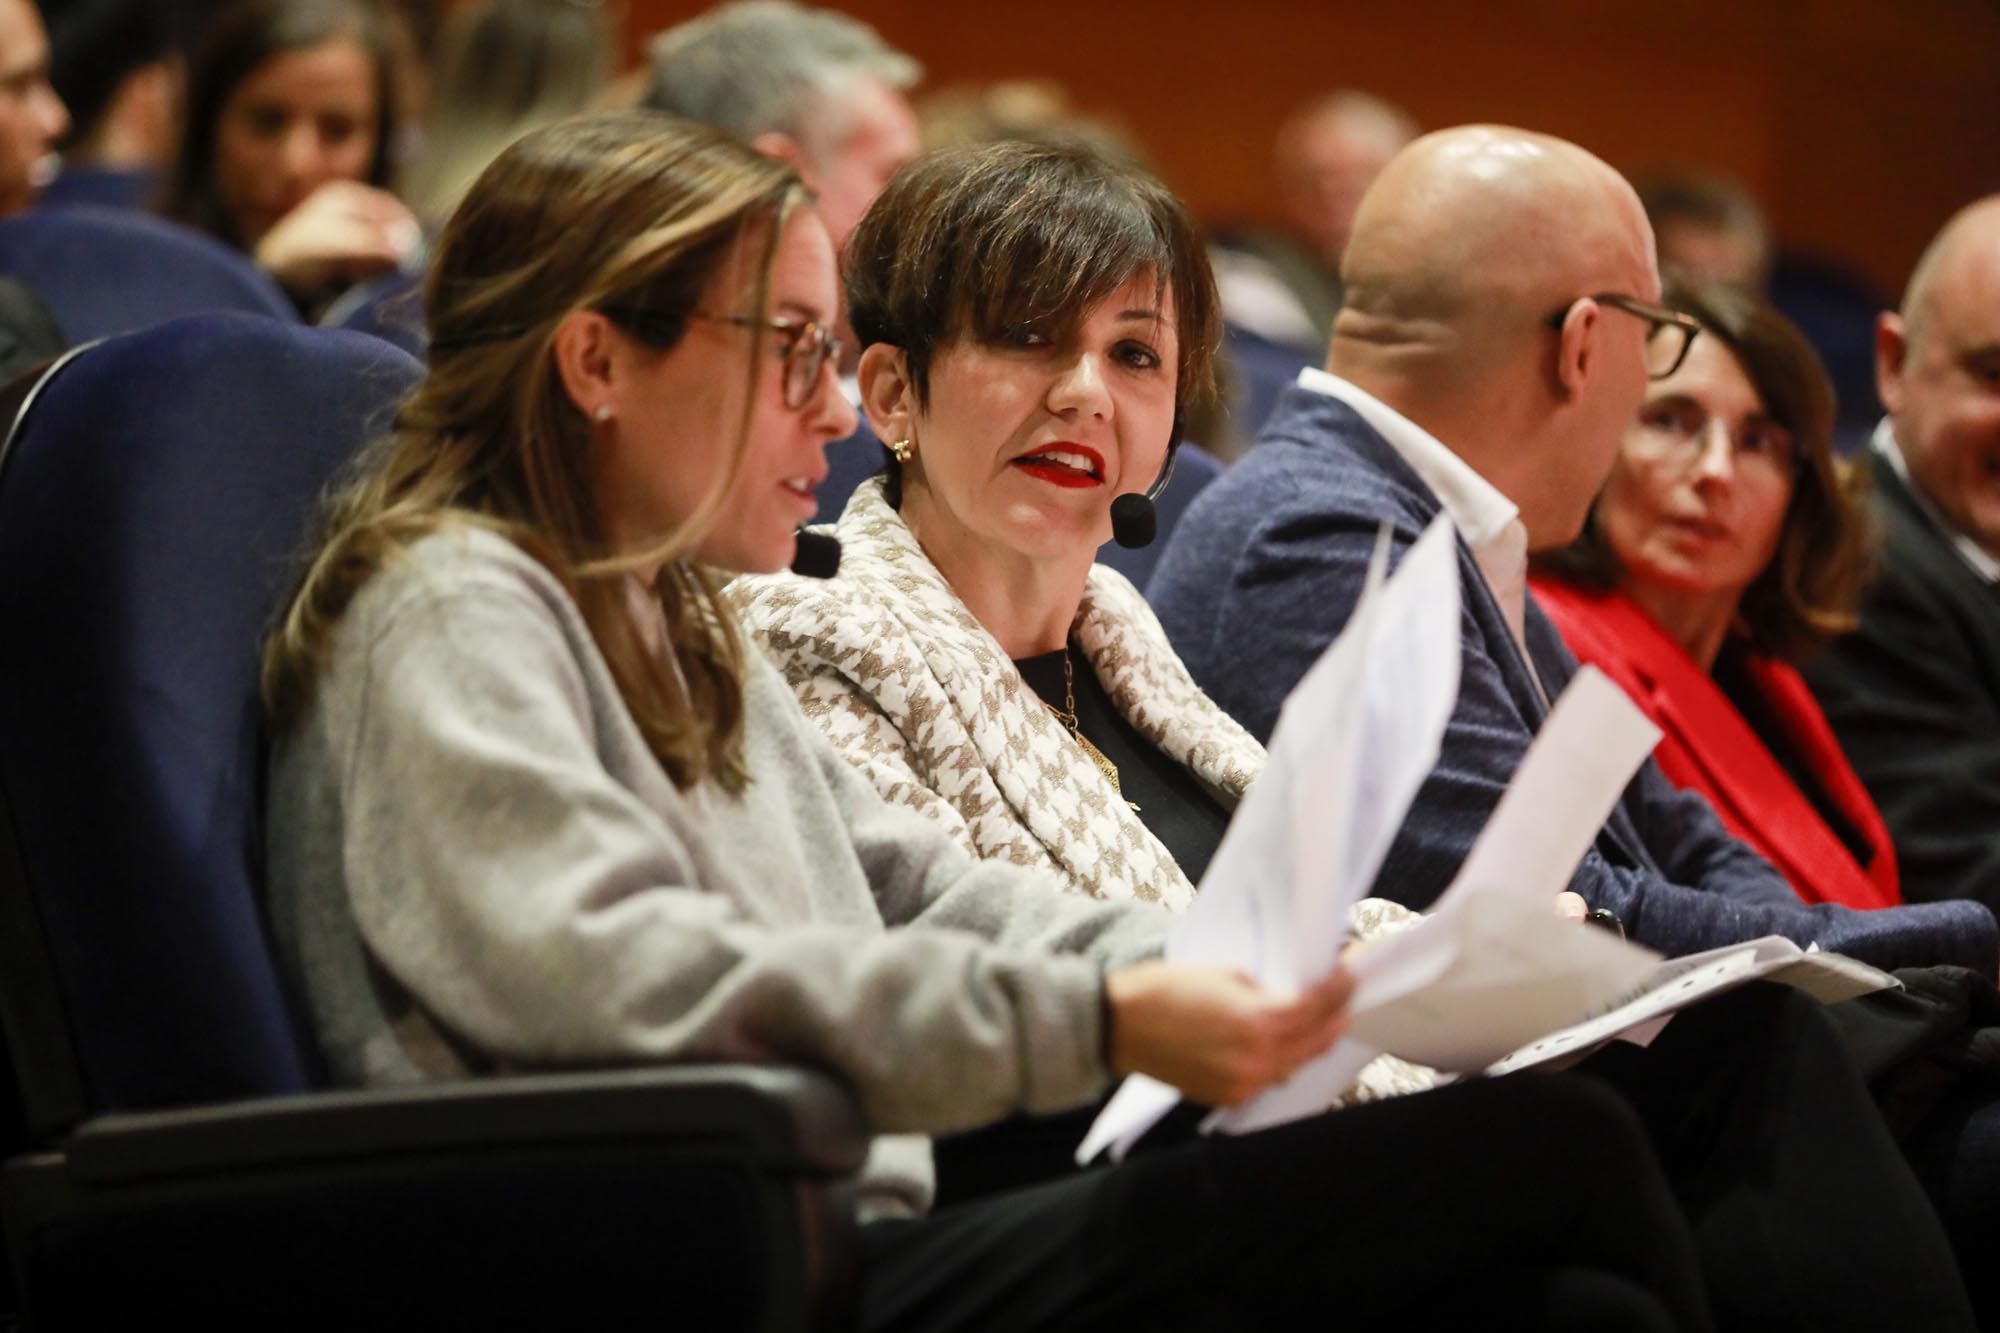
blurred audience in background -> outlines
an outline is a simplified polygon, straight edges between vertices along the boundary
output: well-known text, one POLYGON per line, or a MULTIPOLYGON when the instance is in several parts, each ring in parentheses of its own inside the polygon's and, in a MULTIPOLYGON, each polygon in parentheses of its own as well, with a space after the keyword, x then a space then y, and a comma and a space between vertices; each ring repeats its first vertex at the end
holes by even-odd
POLYGON ((817 207, 838 252, 870 202, 920 147, 917 120, 905 94, 920 80, 921 67, 913 58, 887 45, 870 26, 831 10, 805 8, 785 0, 741 0, 709 11, 656 37, 649 47, 650 70, 642 105, 717 127, 794 168, 817 197, 817 207))
POLYGON ((49 81, 50 46, 38 10, 29 0, 0 0, 0 216, 18 212, 32 204, 55 170, 54 148, 70 127, 69 113, 49 81))
POLYGON ((452 9, 439 34, 419 155, 407 172, 403 197, 426 226, 440 226, 473 180, 502 149, 528 131, 592 107, 610 79, 614 40, 608 16, 601 6, 533 0, 475 0, 452 9))
POLYGON ((1325 346, 1341 301, 1340 265, 1359 200, 1387 162, 1419 133, 1416 121, 1404 110, 1370 93, 1348 89, 1319 98, 1296 111, 1280 129, 1272 153, 1285 229, 1252 228, 1220 237, 1214 258, 1226 321, 1267 340, 1297 346, 1316 356, 1325 346))
POLYGON ((1655 232, 1660 264, 1696 284, 1726 283, 1754 290, 1761 289, 1770 274, 1773 244, 1764 214, 1751 194, 1737 182, 1718 176, 1689 173, 1665 173, 1639 179, 1634 184, 1655 232))
MULTIPOLYGON (((399 142, 391 144, 391 153, 398 162, 414 160, 421 143, 421 128, 428 114, 432 74, 439 61, 441 34, 447 11, 461 6, 444 0, 379 0, 390 23, 390 38, 396 50, 397 96, 399 142)), ((563 6, 597 8, 601 0, 554 0, 563 6)))
POLYGON ((388 191, 398 124, 396 40, 390 19, 368 0, 246 0, 212 15, 189 63, 184 135, 163 193, 163 213, 242 249, 275 277, 309 315, 353 283, 397 266, 418 250, 421 231, 409 210, 388 191))
POLYGON ((1834 447, 1839 454, 1851 452, 1863 442, 1881 412, 1874 389, 1874 320, 1881 303, 1866 282, 1842 264, 1779 247, 1757 199, 1740 183, 1710 171, 1656 172, 1636 184, 1656 233, 1661 266, 1698 283, 1732 283, 1762 294, 1806 335, 1825 365, 1835 392, 1834 447))
MULTIPOLYGON (((30 0, 0 0, 0 218, 31 206, 55 167, 54 147, 69 126, 68 112, 49 82, 49 46, 40 15, 30 0)), ((13 277, 0 277, 0 384, 63 350, 67 342, 49 309, 33 291, 13 277)))
POLYGON ((1342 299, 1340 265, 1359 200, 1390 158, 1417 135, 1416 121, 1403 110, 1370 93, 1344 89, 1316 99, 1295 111, 1279 130, 1272 155, 1284 226, 1253 226, 1220 232, 1210 250, 1224 316, 1223 400, 1219 419, 1199 436, 1220 456, 1232 460, 1249 447, 1275 409, 1280 396, 1302 367, 1319 364, 1342 299))
POLYGON ((62 147, 62 170, 45 195, 51 203, 82 203, 125 208, 142 208, 174 152, 181 73, 170 14, 153 0, 76 0, 49 7, 51 53, 50 80, 70 110, 73 126, 62 147))
POLYGON ((1009 79, 981 85, 963 85, 939 90, 921 99, 916 109, 923 147, 931 149, 1009 141, 1082 143, 1108 160, 1137 169, 1149 169, 1136 136, 1119 119, 1082 111, 1060 83, 1045 79, 1009 79))

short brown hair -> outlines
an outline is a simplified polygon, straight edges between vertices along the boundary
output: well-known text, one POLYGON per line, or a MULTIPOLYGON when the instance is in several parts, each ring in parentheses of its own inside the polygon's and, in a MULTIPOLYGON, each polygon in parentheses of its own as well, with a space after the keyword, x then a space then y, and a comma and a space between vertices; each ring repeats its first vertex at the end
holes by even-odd
MULTIPOLYGON (((1875 535, 1866 507, 1866 469, 1841 466, 1832 454, 1833 392, 1819 357, 1800 331, 1758 297, 1736 286, 1697 286, 1669 279, 1664 303, 1697 318, 1705 335, 1719 339, 1735 355, 1772 419, 1792 433, 1799 451, 1793 491, 1773 558, 1745 590, 1738 609, 1755 651, 1795 665, 1832 638, 1856 626, 1859 600, 1873 572, 1875 535)), ((1589 588, 1607 589, 1618 585, 1624 571, 1600 531, 1594 511, 1575 543, 1535 559, 1538 568, 1589 588)))
POLYGON ((1190 411, 1212 399, 1221 326, 1214 280, 1197 232, 1184 207, 1163 184, 1139 168, 1117 163, 1082 142, 1007 142, 940 149, 906 165, 871 206, 848 241, 844 277, 850 319, 860 345, 887 344, 902 349, 919 403, 927 402, 931 362, 939 348, 961 337, 990 340, 1023 328, 1060 332, 1136 275, 1147 273, 1173 298, 1178 348, 1174 444, 1190 411))

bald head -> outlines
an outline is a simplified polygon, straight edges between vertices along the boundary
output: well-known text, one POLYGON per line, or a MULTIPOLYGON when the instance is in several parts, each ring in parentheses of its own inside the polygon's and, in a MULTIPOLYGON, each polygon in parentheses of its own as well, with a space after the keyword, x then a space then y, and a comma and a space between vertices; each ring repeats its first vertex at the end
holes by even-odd
POLYGON ((1346 293, 1328 353, 1328 366, 1432 432, 1516 502, 1537 547, 1567 541, 1580 523, 1644 389, 1647 322, 1611 305, 1583 299, 1602 292, 1656 302, 1660 293, 1651 230, 1635 192, 1618 173, 1583 148, 1546 135, 1498 126, 1469 126, 1420 137, 1384 169, 1362 203, 1341 270, 1346 293))
POLYGON ((1619 174, 1586 150, 1545 134, 1475 125, 1424 135, 1389 164, 1362 203, 1342 271, 1347 296, 1335 338, 1356 337, 1369 344, 1404 339, 1419 347, 1429 344, 1467 368, 1517 356, 1549 312, 1593 291, 1616 290, 1650 299, 1658 294, 1650 231, 1635 193, 1619 174))
POLYGON ((2000 196, 1987 197, 1963 209, 1950 220, 1919 259, 1900 311, 1882 314, 1877 329, 1877 385, 1912 485, 1929 499, 1952 526, 1990 552, 2000 556, 2000 196))
POLYGON ((1923 326, 1947 293, 1958 290, 1974 271, 2000 265, 2000 195, 1992 195, 1970 204, 1953 216, 1933 239, 1919 259, 1906 288, 1901 307, 1906 337, 1913 342, 1921 336, 1923 326))

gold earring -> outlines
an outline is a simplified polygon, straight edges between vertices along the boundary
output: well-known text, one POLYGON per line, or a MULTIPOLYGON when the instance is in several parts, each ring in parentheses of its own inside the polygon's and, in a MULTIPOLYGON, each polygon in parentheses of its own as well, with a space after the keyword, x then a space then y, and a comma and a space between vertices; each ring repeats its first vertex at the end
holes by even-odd
POLYGON ((906 438, 888 445, 889 450, 899 464, 907 464, 916 451, 913 439, 906 438))

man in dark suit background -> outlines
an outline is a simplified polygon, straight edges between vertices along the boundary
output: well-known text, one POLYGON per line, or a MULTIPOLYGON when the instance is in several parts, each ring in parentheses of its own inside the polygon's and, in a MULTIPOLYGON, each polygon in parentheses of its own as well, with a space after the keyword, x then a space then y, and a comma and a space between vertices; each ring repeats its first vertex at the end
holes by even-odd
POLYGON ((1950 220, 1918 261, 1900 311, 1880 315, 1877 332, 1877 383, 1888 415, 1875 431, 1869 457, 1884 542, 1879 580, 1864 603, 1860 627, 1834 643, 1806 674, 1852 763, 1878 804, 1896 844, 1906 899, 1970 898, 2000 910, 2000 195, 1973 203, 1950 220))
MULTIPOLYGON (((1569 542, 1606 474, 1650 374, 1671 373, 1689 330, 1652 304, 1661 295, 1650 228, 1630 185, 1591 154, 1547 135, 1472 126, 1423 137, 1388 166, 1362 204, 1342 268, 1347 294, 1328 352, 1329 373, 1304 371, 1252 452, 1198 497, 1180 523, 1148 595, 1199 683, 1255 733, 1268 736, 1283 698, 1341 628, 1357 601, 1379 524, 1389 523, 1398 557, 1441 509, 1457 523, 1464 604, 1460 695, 1436 765, 1383 866, 1375 892, 1423 908, 1449 884, 1575 664, 1525 589, 1527 552, 1569 542)), ((1938 904, 1868 913, 1803 904, 1770 865, 1728 835, 1699 796, 1678 793, 1649 761, 1622 798, 1569 885, 1593 905, 1616 912, 1634 938, 1674 955, 1776 932, 1890 966, 1954 961, 1992 975, 2000 943, 1991 913, 1971 904, 1938 904)))

